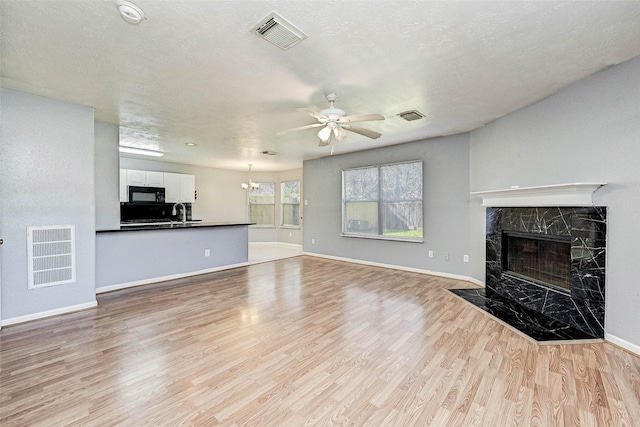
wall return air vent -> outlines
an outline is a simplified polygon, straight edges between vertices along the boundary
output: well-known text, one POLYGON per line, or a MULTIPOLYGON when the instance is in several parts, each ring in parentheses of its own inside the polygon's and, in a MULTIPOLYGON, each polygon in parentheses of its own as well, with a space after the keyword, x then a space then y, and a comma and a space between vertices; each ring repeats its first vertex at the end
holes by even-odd
POLYGON ((75 245, 75 227, 71 225, 64 225, 60 226, 27 226, 28 277, 28 289, 35 289, 43 287, 75 282, 76 278, 75 245))
POLYGON ((273 12, 268 15, 256 25, 252 29, 257 35, 284 50, 286 50, 296 45, 301 41, 307 38, 307 35, 301 31, 288 21, 274 12, 273 12))

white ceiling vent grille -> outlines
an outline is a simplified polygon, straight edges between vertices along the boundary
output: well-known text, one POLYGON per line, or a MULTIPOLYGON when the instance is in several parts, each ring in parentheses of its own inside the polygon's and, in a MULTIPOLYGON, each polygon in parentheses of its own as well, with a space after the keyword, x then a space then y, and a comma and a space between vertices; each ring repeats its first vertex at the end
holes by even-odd
POLYGON ((296 45, 301 41, 307 38, 307 35, 298 29, 291 23, 274 12, 272 12, 255 26, 252 29, 257 35, 261 37, 284 50, 286 50, 296 45))
POLYGON ((27 228, 28 274, 28 289, 34 289, 43 287, 75 282, 76 278, 75 251, 75 227, 71 224, 61 226, 31 226, 27 228))
POLYGON ((408 121, 412 121, 420 119, 425 117, 425 115, 416 110, 409 110, 411 111, 406 111, 398 114, 400 117, 408 121))

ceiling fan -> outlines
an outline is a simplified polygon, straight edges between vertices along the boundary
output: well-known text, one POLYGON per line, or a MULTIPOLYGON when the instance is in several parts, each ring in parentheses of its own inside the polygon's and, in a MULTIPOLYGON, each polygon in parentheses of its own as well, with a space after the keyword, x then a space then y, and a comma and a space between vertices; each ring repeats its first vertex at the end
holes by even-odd
POLYGON ((343 141, 346 137, 345 129, 373 139, 379 138, 382 134, 367 129, 352 125, 349 123, 358 122, 380 120, 384 120, 384 116, 377 114, 364 114, 347 116, 345 111, 334 107, 337 96, 335 93, 327 93, 326 98, 331 107, 318 112, 310 108, 297 108, 296 110, 309 115, 317 119, 319 123, 294 128, 283 131, 277 133, 278 136, 297 131, 318 127, 322 127, 318 133, 320 141, 319 146, 327 146, 332 142, 332 138, 339 142, 343 141))

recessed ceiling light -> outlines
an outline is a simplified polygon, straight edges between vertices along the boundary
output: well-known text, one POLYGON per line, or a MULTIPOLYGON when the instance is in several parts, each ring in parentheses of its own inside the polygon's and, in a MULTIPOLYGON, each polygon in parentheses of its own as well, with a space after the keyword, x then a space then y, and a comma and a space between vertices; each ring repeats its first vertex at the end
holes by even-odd
POLYGON ((184 144, 187 146, 192 147, 198 146, 197 145, 197 144, 192 142, 188 142, 184 144))
POLYGON ((129 147, 123 146, 119 146, 119 151, 125 153, 142 155, 149 156, 160 157, 164 155, 164 153, 159 151, 129 147))
POLYGON ((136 5, 126 0, 118 0, 117 4, 121 17, 127 22, 134 25, 138 24, 145 19, 145 15, 143 11, 136 5))

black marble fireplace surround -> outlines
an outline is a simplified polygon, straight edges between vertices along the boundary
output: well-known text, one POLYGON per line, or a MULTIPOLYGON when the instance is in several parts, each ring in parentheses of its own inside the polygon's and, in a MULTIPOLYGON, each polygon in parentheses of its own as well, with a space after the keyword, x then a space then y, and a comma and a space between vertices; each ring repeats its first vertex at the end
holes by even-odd
POLYGON ((486 209, 486 289, 460 289, 453 292, 539 341, 579 339, 604 337, 606 233, 606 207, 498 207, 486 209), (506 240, 504 236, 510 233, 524 233, 541 234, 545 237, 571 238, 569 290, 556 286, 505 271, 503 244, 506 240))

